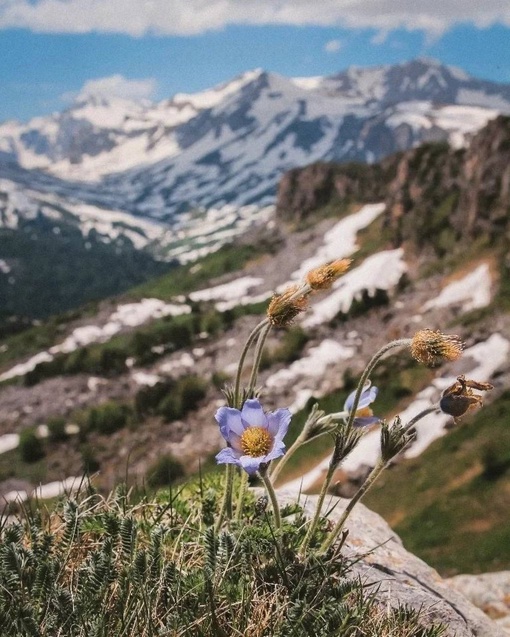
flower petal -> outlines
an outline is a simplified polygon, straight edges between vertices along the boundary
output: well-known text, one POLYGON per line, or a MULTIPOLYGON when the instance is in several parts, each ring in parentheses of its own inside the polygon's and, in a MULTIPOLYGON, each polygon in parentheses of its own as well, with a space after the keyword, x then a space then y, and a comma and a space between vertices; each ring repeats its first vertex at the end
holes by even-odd
POLYGON ((272 437, 276 440, 282 440, 286 434, 291 420, 291 413, 286 407, 267 414, 268 430, 272 437))
POLYGON ((350 412, 351 411, 353 406, 354 400, 356 394, 356 390, 349 394, 344 404, 344 411, 350 412))
POLYGON ((221 433, 226 440, 229 441, 229 433, 232 431, 240 436, 243 434, 245 428, 242 423, 241 417, 241 413, 239 410, 225 406, 218 409, 215 415, 215 418, 219 425, 221 433))
POLYGON ((274 446, 272 450, 265 456, 264 462, 268 462, 277 458, 285 454, 286 449, 285 444, 281 441, 276 441, 274 446))
POLYGON ((262 462, 266 462, 266 456, 254 457, 244 455, 239 458, 239 463, 242 468, 250 475, 254 475, 259 469, 262 462))
MULTIPOLYGON (((358 403, 357 410, 368 406, 375 400, 378 393, 378 388, 374 386, 371 386, 371 381, 367 381, 362 392, 361 391, 360 399, 358 403)), ((344 410, 349 412, 352 410, 356 393, 356 390, 355 390, 349 394, 344 404, 344 410)))
POLYGON ((359 428, 364 427, 381 422, 381 419, 375 416, 371 416, 373 417, 365 417, 355 418, 353 424, 354 427, 358 427, 359 428))
POLYGON ((378 388, 374 386, 365 389, 362 394, 359 402, 358 409, 366 407, 376 400, 378 392, 378 388))
POLYGON ((260 403, 257 399, 247 399, 244 404, 241 411, 241 419, 245 429, 248 426, 256 426, 267 427, 267 419, 260 403))
POLYGON ((240 465, 239 457, 235 455, 235 452, 230 448, 224 448, 215 457, 218 464, 233 464, 240 465))

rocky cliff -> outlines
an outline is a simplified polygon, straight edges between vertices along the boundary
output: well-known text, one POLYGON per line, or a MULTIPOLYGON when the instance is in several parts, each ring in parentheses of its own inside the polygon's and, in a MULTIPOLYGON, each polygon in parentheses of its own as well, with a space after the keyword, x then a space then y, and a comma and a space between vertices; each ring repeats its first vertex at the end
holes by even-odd
POLYGON ((278 191, 277 214, 281 219, 300 221, 309 217, 316 210, 329 204, 363 201, 386 200, 386 224, 391 230, 392 241, 396 247, 406 241, 411 241, 419 247, 433 247, 438 255, 442 255, 451 250, 462 240, 477 238, 482 232, 488 242, 498 241, 510 232, 510 117, 499 117, 492 121, 474 137, 467 148, 456 150, 444 144, 427 144, 416 149, 395 155, 375 165, 343 165, 320 163, 290 171, 281 180, 278 191))

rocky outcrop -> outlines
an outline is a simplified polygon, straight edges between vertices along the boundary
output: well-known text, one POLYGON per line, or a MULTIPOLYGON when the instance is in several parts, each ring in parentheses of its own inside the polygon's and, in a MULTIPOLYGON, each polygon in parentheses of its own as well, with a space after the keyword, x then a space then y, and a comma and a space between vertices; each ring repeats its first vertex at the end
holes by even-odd
POLYGON ((482 232, 490 242, 503 235, 510 236, 510 117, 499 117, 491 122, 473 138, 468 148, 456 150, 445 144, 426 144, 410 151, 392 156, 375 165, 339 164, 318 163, 288 172, 281 180, 278 191, 277 216, 286 221, 313 218, 313 213, 322 207, 329 205, 341 206, 354 202, 385 201, 387 205, 386 222, 395 245, 410 241, 422 249, 432 249, 440 255, 454 249, 460 241, 478 237, 482 232))
POLYGON ((370 165, 352 163, 343 165, 322 162, 318 162, 308 166, 291 170, 284 175, 279 183, 277 201, 277 216, 283 219, 291 221, 302 221, 317 209, 330 203, 341 202, 343 204, 362 201, 378 201, 385 197, 385 176, 386 171, 382 164, 370 165))
POLYGON ((447 580, 447 583, 460 592, 476 606, 482 610, 510 635, 510 571, 502 571, 500 572, 479 574, 473 575, 458 575, 447 580))
MULTIPOLYGON (((351 573, 361 579, 367 586, 372 587, 382 604, 393 607, 404 605, 420 611, 426 623, 443 623, 447 628, 446 637, 506 637, 506 634, 498 624, 488 617, 447 581, 443 580, 436 571, 405 549, 400 539, 381 517, 359 503, 348 520, 346 527, 349 533, 342 550, 346 557, 356 558, 353 563, 351 573)), ((333 497, 325 503, 324 511, 331 510, 330 521, 337 521, 349 500, 333 497)), ((314 514, 317 496, 300 496, 300 502, 309 518, 314 514)), ((293 491, 282 489, 277 492, 281 503, 295 502, 299 495, 293 491)))

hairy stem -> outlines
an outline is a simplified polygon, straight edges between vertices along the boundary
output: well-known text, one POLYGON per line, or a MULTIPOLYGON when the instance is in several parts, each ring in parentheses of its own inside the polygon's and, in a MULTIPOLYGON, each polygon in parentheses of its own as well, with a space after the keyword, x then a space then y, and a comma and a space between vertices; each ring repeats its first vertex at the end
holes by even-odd
POLYGON ((328 535, 320 547, 320 553, 326 552, 334 542, 337 537, 342 530, 345 523, 353 508, 361 499, 373 485, 386 466, 386 463, 380 459, 367 478, 364 483, 349 502, 346 508, 333 529, 328 535))
MULTIPOLYGON (((411 343, 411 339, 399 339, 390 342, 378 350, 374 355, 365 368, 359 380, 354 399, 349 415, 347 423, 348 430, 353 427, 355 418, 361 396, 366 383, 375 367, 382 357, 390 350, 398 347, 407 346, 411 343)), ((328 490, 337 465, 335 465, 332 471, 328 471, 325 489, 328 490)), ((336 463, 337 453, 337 444, 335 444, 335 449, 331 458, 331 464, 336 463)), ((339 438, 336 439, 338 444, 339 438)))
POLYGON ((234 389, 234 403, 233 407, 240 409, 242 405, 240 403, 240 389, 241 377, 244 366, 244 363, 249 349, 261 330, 270 323, 267 318, 262 321, 253 329, 248 338, 241 353, 236 375, 234 389))
POLYGON ((275 523, 275 527, 280 530, 281 527, 281 518, 279 506, 276 496, 274 488, 267 474, 267 470, 262 470, 259 474, 264 484, 267 493, 271 501, 274 517, 275 523))
POLYGON ((221 507, 214 529, 215 528, 216 535, 221 528, 223 521, 226 515, 230 520, 232 517, 232 497, 234 473, 234 464, 226 464, 225 473, 225 484, 221 507))
POLYGON ((237 501, 236 506, 235 520, 240 521, 242 514, 244 501, 244 497, 246 492, 246 488, 248 483, 248 474, 244 471, 242 471, 241 476, 241 482, 239 486, 237 501))
POLYGON ((250 379, 248 389, 248 396, 251 396, 255 388, 263 350, 265 342, 270 331, 272 327, 270 323, 266 323, 268 324, 262 327, 259 333, 255 351, 254 360, 250 379))
MULTIPOLYGON (((365 368, 359 380, 354 399, 348 418, 347 425, 348 429, 352 428, 361 396, 367 380, 380 359, 390 350, 398 347, 407 346, 411 343, 411 339, 399 339, 390 342, 378 350, 374 355, 365 368)), ((332 454, 327 473, 319 495, 315 513, 300 550, 301 554, 304 554, 316 530, 320 518, 320 514, 324 501, 334 475, 339 463, 338 462, 340 437, 337 436, 334 450, 332 454)))
MULTIPOLYGON (((324 541, 320 548, 320 552, 324 552, 328 550, 342 531, 345 523, 350 514, 355 506, 369 490, 392 459, 385 461, 381 457, 369 475, 364 483, 349 502, 345 510, 333 529, 324 541)), ((438 404, 421 411, 409 421, 403 428, 403 432, 407 432, 420 420, 426 416, 438 410, 438 404)))

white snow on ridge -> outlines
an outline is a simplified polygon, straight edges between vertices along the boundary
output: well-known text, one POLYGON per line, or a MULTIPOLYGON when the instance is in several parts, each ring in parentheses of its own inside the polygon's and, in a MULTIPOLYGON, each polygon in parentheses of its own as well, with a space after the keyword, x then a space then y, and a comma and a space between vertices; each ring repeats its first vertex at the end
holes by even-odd
MULTIPOLYGON (((385 122, 390 126, 395 128, 402 125, 409 125, 416 133, 422 130, 430 130, 438 127, 444 130, 450 143, 456 147, 464 147, 469 135, 473 134, 486 125, 488 121, 495 118, 500 113, 496 109, 484 108, 477 106, 454 105, 438 106, 428 101, 414 101, 412 102, 405 102, 395 105, 392 113, 385 122)), ((505 101, 508 110, 509 105, 505 101)))
POLYGON ((480 90, 462 88, 458 91, 457 100, 462 103, 480 107, 486 107, 494 109, 498 109, 503 113, 510 113, 510 101, 509 101, 501 96, 494 94, 489 95, 480 90))
POLYGON ((370 256, 356 268, 348 272, 336 281, 331 292, 326 298, 312 306, 302 324, 306 327, 312 327, 331 320, 340 312, 346 313, 350 308, 353 300, 361 298, 362 292, 367 291, 369 295, 373 295, 377 290, 389 290, 396 286, 407 267, 403 258, 403 248, 392 250, 382 251, 370 256))
POLYGON ((385 203, 378 203, 376 204, 366 204, 357 212, 346 217, 333 226, 325 236, 325 242, 318 250, 315 255, 304 261, 299 268, 290 276, 294 280, 299 280, 303 278, 308 271, 325 263, 334 260, 348 257, 354 253, 357 249, 357 233, 368 226, 385 210, 385 203))
POLYGON ((487 263, 483 263, 460 279, 453 282, 444 287, 438 296, 428 301, 423 307, 423 311, 453 305, 460 304, 463 312, 487 306, 491 300, 491 287, 492 281, 489 267, 487 263))

